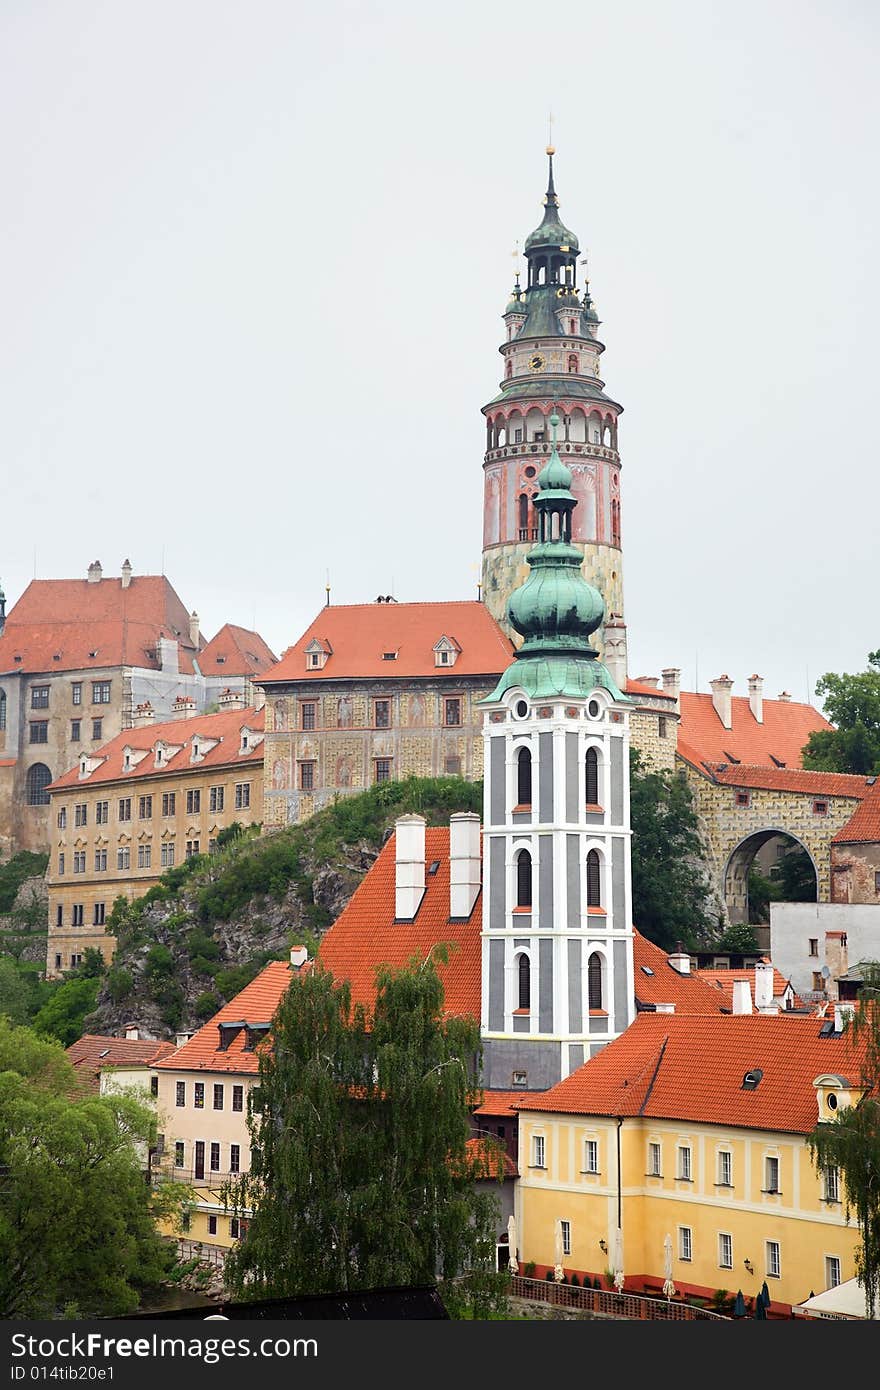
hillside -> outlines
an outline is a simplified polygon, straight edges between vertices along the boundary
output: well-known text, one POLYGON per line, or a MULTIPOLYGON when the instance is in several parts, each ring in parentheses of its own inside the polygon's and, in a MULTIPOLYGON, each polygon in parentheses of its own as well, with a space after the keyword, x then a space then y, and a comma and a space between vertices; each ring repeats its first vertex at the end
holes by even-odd
POLYGON ((247 984, 268 960, 285 958, 291 945, 305 942, 313 952, 323 932, 340 913, 379 851, 397 816, 413 810, 425 816, 430 825, 446 824, 453 811, 481 811, 482 786, 456 778, 415 779, 380 784, 363 793, 340 800, 299 825, 262 836, 256 829, 229 836, 214 855, 197 857, 169 871, 146 895, 130 903, 118 898, 106 926, 118 939, 116 959, 101 985, 96 1010, 85 1019, 85 1031, 110 1034, 135 1023, 145 1035, 162 1038, 196 1028, 247 984))

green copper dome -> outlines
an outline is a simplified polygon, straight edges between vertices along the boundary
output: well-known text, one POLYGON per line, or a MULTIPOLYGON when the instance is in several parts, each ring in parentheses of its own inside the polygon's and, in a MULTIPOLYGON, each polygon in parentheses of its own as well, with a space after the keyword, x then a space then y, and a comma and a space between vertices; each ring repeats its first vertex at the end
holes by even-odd
POLYGON ((552 149, 548 146, 549 166, 549 176, 548 189, 545 198, 545 211, 541 224, 527 238, 525 244, 526 253, 533 249, 545 247, 563 249, 575 255, 579 249, 577 236, 562 224, 558 214, 558 201, 553 180, 552 149))

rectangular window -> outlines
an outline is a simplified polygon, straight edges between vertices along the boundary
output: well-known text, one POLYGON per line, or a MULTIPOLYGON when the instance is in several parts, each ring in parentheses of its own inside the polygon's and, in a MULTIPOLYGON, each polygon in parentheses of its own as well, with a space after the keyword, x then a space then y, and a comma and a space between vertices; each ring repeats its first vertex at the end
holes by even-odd
POLYGON ((390 728, 390 700, 386 699, 382 699, 374 701, 374 725, 378 728, 390 728))
POLYGON ((774 1194, 779 1193, 779 1158, 768 1155, 765 1159, 765 1192, 774 1194))
POLYGON ((315 763, 311 761, 299 763, 300 777, 300 789, 310 791, 314 789, 314 779, 315 763))
POLYGON ((104 925, 105 921, 105 903, 101 902, 95 902, 93 912, 93 925, 104 925))
POLYGON ((667 736, 667 716, 658 716, 658 737, 663 738, 667 736))
POLYGON ((82 682, 72 682, 71 688, 72 702, 73 706, 79 706, 82 702, 82 682))
POLYGON ((824 1201, 835 1203, 839 1202, 839 1170, 835 1167, 824 1167, 823 1173, 824 1177, 824 1201))
POLYGON ((92 703, 97 704, 110 704, 110 695, 111 683, 108 679, 107 681, 92 681, 92 703))
POLYGON ((532 1139, 532 1167, 544 1169, 545 1165, 545 1137, 540 1135, 534 1135, 532 1139))
POLYGON ((563 1255, 571 1255, 571 1223, 567 1220, 560 1220, 562 1236, 563 1255))
POLYGON ((718 1152, 718 1186, 728 1187, 732 1186, 732 1152, 725 1150, 718 1152))
POLYGON ((250 782, 235 783, 235 810, 248 809, 250 806, 250 782))
POLYGON ((66 807, 62 807, 58 812, 57 817, 57 827, 60 829, 65 829, 67 825, 67 811, 66 807))
POLYGON ((685 1181, 692 1181, 691 1148, 688 1146, 679 1146, 677 1152, 678 1160, 677 1179, 685 1181))
POLYGON ((71 721, 70 728, 70 740, 78 743, 81 739, 81 719, 76 719, 71 721))
POLYGON ((209 808, 210 812, 221 812, 224 810, 225 790, 223 786, 211 786, 209 790, 209 808))
POLYGON ((30 721, 29 730, 29 740, 31 744, 46 744, 48 741, 48 721, 42 720, 30 721))
POLYGON ((105 872, 107 869, 107 848, 95 849, 95 855, 94 866, 95 872, 105 872))
POLYGON ((185 1099, 186 1085, 185 1081, 176 1081, 176 1106, 181 1107, 185 1106, 185 1099))
POLYGON ((210 1158, 209 1165, 212 1172, 220 1172, 220 1143, 215 1141, 210 1143, 210 1158))
POLYGON ((196 814, 200 812, 201 806, 201 798, 199 789, 189 789, 186 794, 186 808, 187 814, 196 814))
POLYGON ((200 1110, 204 1108, 204 1082, 194 1082, 194 1107, 200 1110))
POLYGON ((773 1241, 767 1241, 766 1246, 766 1272, 768 1277, 781 1278, 781 1263, 780 1246, 779 1242, 773 1241))
POLYGON ((217 1235, 217 1216, 213 1214, 208 1214, 208 1235, 217 1235))
MULTIPOLYGON (((82 954, 76 953, 71 955, 70 965, 73 970, 80 967, 82 963, 82 954)), ((78 920, 76 924, 82 925, 82 909, 80 906, 78 920)))
POLYGON ((240 1229, 240 1218, 232 1217, 229 1224, 230 1228, 230 1238, 235 1239, 239 1239, 240 1229))
POLYGON ((58 873, 60 877, 65 874, 65 854, 63 851, 58 854, 58 873))
POLYGON ((728 1233, 719 1233, 718 1242, 719 1247, 718 1254, 718 1262, 720 1267, 726 1269, 732 1269, 733 1265, 732 1240, 732 1236, 728 1233))
MULTIPOLYGON (((84 915, 84 909, 82 904, 74 904, 72 908, 71 920, 73 926, 79 926, 83 925, 84 915)), ((72 964, 74 964, 74 958, 72 957, 72 964)))
POLYGON ((213 1085, 213 1109, 216 1111, 222 1111, 224 1107, 224 1085, 221 1083, 213 1085))
POLYGON ((99 825, 109 823, 109 800, 101 800, 95 804, 95 823, 99 825))
POLYGON ((50 687, 47 685, 31 686, 31 709, 49 709, 49 691, 50 687))
POLYGON ((92 741, 100 741, 102 737, 103 722, 102 718, 94 718, 92 721, 92 741))
POLYGON ((304 731, 313 731, 316 726, 316 704, 312 702, 306 702, 301 705, 301 726, 304 731))
POLYGON ((457 697, 444 699, 444 722, 446 726, 457 726, 461 725, 461 699, 457 697))
POLYGON ((218 842, 216 838, 210 836, 208 843, 208 852, 210 856, 217 852, 218 842))
POLYGON ((874 886, 875 894, 880 894, 880 871, 875 871, 874 878, 874 886))
POLYGON ((233 1112, 241 1112, 243 1109, 243 1086, 237 1084, 232 1087, 232 1108, 233 1112))
POLYGON ((117 870, 128 870, 130 867, 130 846, 120 846, 117 851, 117 870))
MULTIPOLYGON (((62 963, 62 956, 60 953, 56 953, 55 958, 55 966, 56 970, 60 970, 62 963)), ((61 912, 61 908, 59 906, 59 912, 61 912)), ((59 921, 59 926, 62 923, 59 921)))
POLYGON ((648 1146, 648 1175, 653 1176, 662 1176, 661 1158, 662 1156, 661 1144, 658 1142, 650 1142, 648 1146))
POLYGON ((826 1256, 825 1260, 826 1278, 826 1288, 833 1288, 838 1286, 841 1282, 841 1263, 839 1257, 831 1256, 826 1256))
POLYGON ((812 978, 813 982, 812 987, 814 992, 819 993, 824 993, 825 983, 822 974, 818 971, 814 971, 812 978))
MULTIPOLYGON (((175 1141, 175 1148, 174 1167, 183 1168, 185 1161, 185 1145, 183 1141, 175 1141)), ((185 1083, 178 1083, 179 1087, 185 1083)))
POLYGON ((200 839, 191 839, 186 841, 185 857, 187 860, 200 854, 200 839))
POLYGON ((150 1093, 153 1098, 158 1097, 158 1081, 159 1079, 157 1075, 152 1075, 150 1079, 150 1093))
POLYGON ((176 793, 172 792, 167 792, 162 794, 162 808, 161 813, 163 817, 170 817, 176 815, 176 793))
POLYGON ((74 851, 73 858, 73 871, 75 874, 80 873, 84 873, 86 869, 86 855, 85 851, 74 851))
POLYGON ((451 756, 445 758, 445 773, 449 776, 460 776, 462 768, 462 759, 458 756, 451 756))
POLYGON ((386 758, 384 759, 377 759, 375 763, 375 782, 378 783, 387 781, 391 779, 391 760, 386 758))
POLYGON ((74 823, 75 827, 81 827, 87 825, 87 803, 76 803, 74 809, 74 823))
POLYGON ((737 790, 735 793, 735 805, 741 807, 748 807, 750 804, 750 792, 747 790, 737 790))
POLYGON ((174 842, 166 842, 161 845, 160 858, 161 867, 165 868, 172 867, 175 862, 175 849, 174 842))
POLYGON ((138 867, 142 869, 151 867, 151 845, 146 845, 142 844, 138 846, 138 867))
POLYGON ((233 1174, 239 1173, 240 1169, 240 1146, 237 1144, 230 1144, 230 1150, 229 1171, 233 1174))
POLYGON ((139 819, 143 820, 152 818, 152 795, 143 795, 139 797, 139 819))
POLYGON ((679 1243, 679 1258, 683 1261, 691 1262, 692 1258, 692 1229, 688 1227, 678 1227, 679 1243))
POLYGON ((827 815, 828 809, 828 802, 824 799, 813 799, 813 814, 823 816, 827 815))
POLYGON ((584 1172, 591 1174, 598 1174, 599 1168, 598 1141, 591 1139, 586 1139, 584 1147, 584 1172))
POLYGON ((121 822, 127 822, 131 820, 131 797, 119 798, 118 805, 118 820, 121 822))
POLYGON ((810 938, 809 941, 809 956, 812 958, 818 958, 818 939, 810 938))

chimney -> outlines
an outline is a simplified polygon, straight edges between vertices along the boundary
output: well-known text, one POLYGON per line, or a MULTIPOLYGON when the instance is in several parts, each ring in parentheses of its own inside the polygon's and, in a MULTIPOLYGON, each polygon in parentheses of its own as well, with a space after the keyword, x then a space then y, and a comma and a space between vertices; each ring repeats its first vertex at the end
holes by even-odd
POLYGON ((425 890, 425 818, 417 814, 400 816, 395 823, 395 846, 396 860, 395 883, 395 916, 397 920, 413 920, 421 903, 425 890))
POLYGON ((669 1013, 671 1014, 675 1012, 675 1007, 674 1003, 656 1003, 654 1007, 655 1012, 664 1013, 669 1013))
POLYGON ((777 699, 781 702, 791 702, 791 696, 790 692, 783 691, 779 693, 777 699))
POLYGON ((308 959, 308 948, 303 945, 298 945, 290 948, 290 969, 296 971, 300 971, 308 959))
POLYGON ((621 614, 610 613, 604 626, 603 635, 603 663, 621 692, 625 692, 627 677, 627 630, 621 614))
POLYGON ((220 693, 218 700, 218 704, 221 711, 226 710, 238 710, 246 708, 246 702, 242 691, 235 691, 228 687, 220 693))
POLYGON ((180 695, 174 699, 172 710, 172 717, 176 719, 186 719, 194 717, 198 714, 198 708, 195 700, 192 696, 180 695))
POLYGON ((139 1027, 133 1024, 125 1026, 125 1038, 128 1040, 138 1040, 140 1036, 139 1027))
POLYGON ((194 1035, 192 1032, 180 1031, 175 1034, 175 1045, 179 1048, 185 1045, 194 1035))
POLYGON ((655 676, 641 675, 635 678, 638 683, 655 689, 659 689, 659 678, 655 676))
POLYGON ((480 888, 481 876, 480 833, 480 817, 475 813, 454 813, 450 819, 450 917, 454 919, 467 919, 471 914, 480 888))
POLYGON ((681 975, 689 975, 691 968, 691 961, 689 952, 685 950, 682 942, 677 942, 675 951, 668 956, 668 964, 681 975))
POLYGON ((664 693, 675 698, 676 702, 676 709, 678 710, 680 706, 681 672, 680 668, 664 668, 661 673, 662 685, 664 693))
POLYGON ((179 674, 179 651, 176 639, 160 636, 157 645, 157 651, 160 669, 164 672, 179 674))
POLYGON ((732 1010, 734 1015, 752 1014, 752 999, 750 987, 748 980, 738 979, 733 981, 733 1005, 732 1010))
POLYGON ((199 649, 199 615, 194 609, 190 615, 189 624, 190 641, 192 646, 199 649))
POLYGON ((727 674, 723 675, 710 682, 713 706, 724 728, 729 730, 732 726, 732 704, 731 693, 733 682, 727 674))
POLYGON ((834 1006, 834 1029, 835 1033, 841 1033, 853 1017, 855 1010, 855 1006, 851 1003, 844 1003, 836 1002, 834 1006))
POLYGON ((763 677, 753 673, 748 679, 748 690, 749 706, 752 714, 757 723, 763 724, 763 677))
POLYGON ((755 980, 754 999, 756 1010, 761 1011, 771 1008, 773 1004, 774 966, 768 962, 756 962, 755 967, 755 980))
POLYGON ((132 727, 136 728, 143 727, 152 723, 155 717, 155 712, 154 708, 149 700, 146 701, 136 706, 132 720, 132 727))
POLYGON ((100 561, 96 561, 89 565, 87 577, 89 583, 99 583, 102 578, 102 567, 100 561))
POLYGON ((130 586, 132 575, 132 567, 128 558, 126 558, 121 569, 121 588, 126 589, 130 586))

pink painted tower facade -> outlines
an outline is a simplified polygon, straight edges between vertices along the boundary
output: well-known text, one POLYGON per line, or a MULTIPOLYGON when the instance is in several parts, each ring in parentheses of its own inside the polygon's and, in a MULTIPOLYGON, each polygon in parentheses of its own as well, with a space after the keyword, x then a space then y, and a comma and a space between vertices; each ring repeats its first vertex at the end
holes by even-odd
POLYGON ((484 467, 483 602, 516 641, 507 616, 507 600, 528 576, 526 556, 537 537, 536 480, 551 451, 549 418, 555 409, 560 418, 558 450, 572 476, 571 489, 577 500, 572 540, 584 551, 583 577, 603 595, 607 626, 614 628, 614 652, 607 651, 604 630, 597 645, 613 666, 616 681, 626 680, 626 651, 623 600, 620 458, 618 450, 618 420, 623 408, 605 393, 600 360, 605 347, 597 336, 599 321, 586 282, 582 294, 577 287, 578 239, 560 221, 553 177, 553 148, 548 146, 549 178, 542 223, 526 240, 527 284, 522 289, 519 274, 504 315, 506 337, 500 348, 504 370, 499 393, 483 410, 488 428, 484 467))

